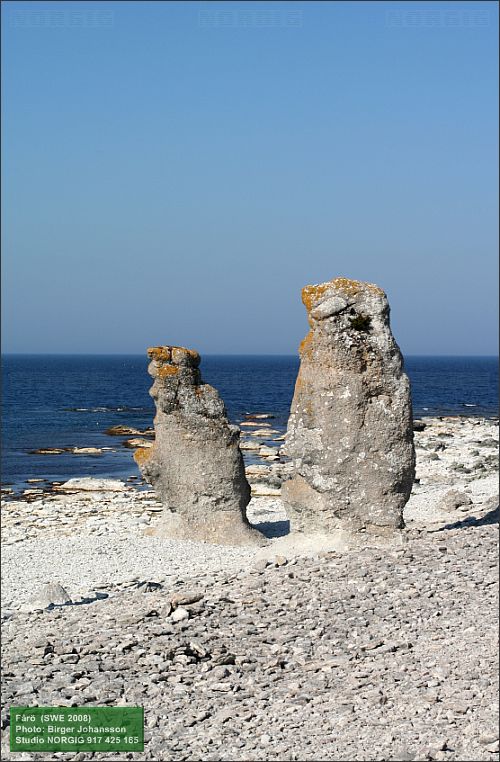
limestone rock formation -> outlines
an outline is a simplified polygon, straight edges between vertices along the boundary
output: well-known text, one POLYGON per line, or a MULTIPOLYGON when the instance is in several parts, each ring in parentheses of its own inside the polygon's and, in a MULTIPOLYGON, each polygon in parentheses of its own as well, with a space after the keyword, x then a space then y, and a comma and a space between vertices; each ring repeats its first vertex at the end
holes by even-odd
POLYGON ((174 346, 162 346, 148 349, 148 355, 151 361, 148 370, 154 381, 150 393, 155 401, 157 411, 155 419, 155 442, 152 448, 139 448, 134 456, 144 476, 156 489, 164 503, 161 534, 168 537, 199 540, 223 544, 237 545, 258 542, 262 539, 260 534, 251 528, 246 518, 245 509, 250 499, 250 488, 245 476, 244 465, 239 446, 239 429, 229 423, 223 402, 214 388, 202 382, 199 366, 201 358, 196 351, 174 346))
POLYGON ((301 298, 307 310, 310 330, 299 349, 301 359, 287 432, 285 450, 293 462, 293 477, 283 485, 282 495, 293 532, 328 532, 338 529, 375 531, 384 534, 403 526, 403 508, 410 495, 415 472, 410 385, 403 368, 402 356, 390 330, 388 299, 379 286, 337 277, 330 282, 304 287, 301 298))

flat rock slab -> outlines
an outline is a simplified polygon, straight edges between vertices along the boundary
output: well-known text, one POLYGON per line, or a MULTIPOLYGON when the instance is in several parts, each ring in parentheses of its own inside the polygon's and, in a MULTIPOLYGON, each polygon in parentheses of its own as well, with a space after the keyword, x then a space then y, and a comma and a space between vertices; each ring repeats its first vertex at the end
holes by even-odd
POLYGON ((98 479, 90 478, 73 478, 61 484, 54 487, 55 490, 62 491, 83 491, 106 492, 124 492, 130 489, 125 483, 119 480, 109 479, 98 479))

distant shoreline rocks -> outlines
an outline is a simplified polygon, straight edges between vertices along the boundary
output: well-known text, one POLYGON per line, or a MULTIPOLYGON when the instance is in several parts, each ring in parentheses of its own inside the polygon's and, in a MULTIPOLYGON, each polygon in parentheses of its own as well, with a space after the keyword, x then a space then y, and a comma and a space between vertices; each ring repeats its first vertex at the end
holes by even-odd
POLYGON ((92 407, 74 407, 64 408, 65 412, 100 413, 106 412, 119 413, 149 413, 153 414, 153 412, 150 408, 125 406, 96 406, 92 407))
POLYGON ((274 414, 270 413, 246 413, 245 415, 245 419, 272 419, 276 417, 274 414))
POLYGON ((106 429, 104 433, 110 436, 143 436, 154 437, 155 434, 154 429, 150 428, 142 431, 133 427, 128 426, 124 425, 116 425, 110 427, 106 429))
POLYGON ((72 478, 54 488, 57 491, 80 491, 103 492, 124 492, 130 489, 123 481, 115 479, 99 479, 91 477, 83 477, 79 478, 72 478))
POLYGON ((122 442, 123 446, 130 449, 143 448, 152 448, 154 445, 154 441, 138 437, 130 439, 128 439, 122 442))
POLYGON ((38 455, 58 455, 66 453, 70 453, 78 455, 98 456, 103 454, 104 451, 108 451, 113 448, 82 447, 66 447, 62 448, 38 448, 34 450, 30 450, 27 454, 38 455))

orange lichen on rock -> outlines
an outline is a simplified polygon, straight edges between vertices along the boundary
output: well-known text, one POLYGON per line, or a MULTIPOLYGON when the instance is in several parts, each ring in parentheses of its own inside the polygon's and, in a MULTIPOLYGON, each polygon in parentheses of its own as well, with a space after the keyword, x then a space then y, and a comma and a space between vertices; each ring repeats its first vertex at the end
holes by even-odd
POLYGON ((139 465, 149 459, 151 456, 154 448, 139 447, 141 448, 136 449, 133 455, 135 462, 139 465))
POLYGON ((172 347, 168 346, 158 346, 156 347, 151 347, 147 349, 147 354, 151 360, 154 360, 158 362, 171 362, 171 355, 172 347))
POLYGON ((295 393, 302 390, 303 386, 303 382, 302 377, 299 370, 299 372, 296 379, 295 386, 295 393))
POLYGON ((184 365, 197 366, 200 361, 199 353, 194 350, 189 349, 185 347, 172 345, 166 345, 164 346, 152 347, 148 348, 147 353, 150 359, 160 364, 165 363, 176 365, 184 365))
POLYGON ((161 378, 177 375, 179 372, 178 366, 168 364, 160 367, 157 371, 157 376, 161 378))
POLYGON ((303 355, 309 354, 312 348, 312 334, 310 330, 309 332, 301 342, 299 346, 299 354, 302 358, 303 355))
POLYGON ((375 284, 367 283, 342 277, 338 277, 326 283, 306 286, 302 289, 302 301, 309 312, 328 291, 333 290, 341 291, 345 296, 355 296, 363 289, 367 289, 378 295, 384 295, 383 290, 375 284))
POLYGON ((342 291, 349 296, 353 296, 363 289, 367 289, 378 295, 384 295, 384 291, 380 287, 375 284, 368 283, 341 277, 339 277, 332 280, 331 284, 333 287, 342 291))
POLYGON ((323 283, 325 284, 311 285, 305 286, 302 290, 302 299, 303 303, 308 311, 310 311, 314 305, 324 294, 328 289, 330 287, 330 283, 323 283))

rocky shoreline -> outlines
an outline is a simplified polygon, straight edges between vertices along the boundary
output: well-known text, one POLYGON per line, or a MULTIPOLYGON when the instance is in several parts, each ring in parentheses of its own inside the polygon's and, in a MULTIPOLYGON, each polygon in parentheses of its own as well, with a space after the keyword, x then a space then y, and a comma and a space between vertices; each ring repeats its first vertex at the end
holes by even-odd
MULTIPOLYGON (((147 741, 144 754, 120 755, 125 759, 284 760, 329 759, 410 759, 489 760, 498 755, 497 566, 498 422, 479 418, 429 418, 416 425, 417 474, 412 494, 404 512, 406 526, 396 543, 381 545, 372 536, 342 552, 334 544, 320 543, 303 549, 287 545, 288 521, 280 500, 280 486, 288 471, 279 454, 280 437, 257 416, 251 433, 268 431, 265 445, 249 432, 244 442, 257 442, 266 459, 245 469, 253 490, 247 517, 270 539, 266 548, 230 547, 151 537, 161 507, 153 492, 111 480, 75 480, 6 501, 2 506, 3 586, 3 705, 141 704, 146 708, 147 741), (50 606, 50 597, 42 601, 44 583, 61 584, 69 598, 65 605, 50 606)), ((106 758, 103 754, 53 754, 54 759, 106 758)), ((5 759, 44 759, 44 754, 10 755, 4 733, 5 759)))

